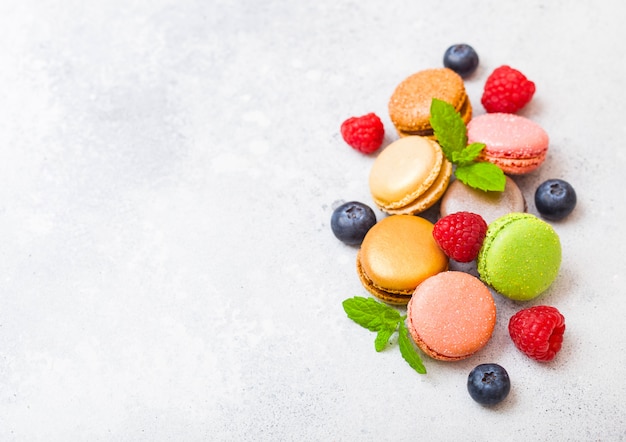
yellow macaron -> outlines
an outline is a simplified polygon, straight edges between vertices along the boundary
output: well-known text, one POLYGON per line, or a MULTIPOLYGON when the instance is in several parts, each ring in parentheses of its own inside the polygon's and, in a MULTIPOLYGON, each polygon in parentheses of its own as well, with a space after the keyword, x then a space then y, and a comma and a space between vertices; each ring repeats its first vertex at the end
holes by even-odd
POLYGON ((409 301, 414 290, 423 281, 429 277, 448 269, 448 258, 437 245, 432 235, 433 224, 424 218, 410 215, 392 215, 381 220, 370 229, 366 235, 357 254, 357 272, 363 285, 372 295, 389 304, 404 305, 409 301))
POLYGON ((410 76, 401 82, 394 91, 388 104, 390 118, 400 136, 417 135, 434 138, 433 129, 430 123, 430 108, 433 97, 450 103, 460 115, 466 124, 470 121, 472 114, 472 107, 464 85, 463 79, 455 72, 447 68, 435 68, 421 71, 410 76))
POLYGON ((369 186, 374 203, 382 210, 390 214, 417 214, 427 209, 437 202, 445 192, 449 183, 452 170, 452 165, 445 157, 438 143, 428 138, 417 136, 410 136, 399 139, 387 146, 379 155, 374 162, 369 176, 369 186))

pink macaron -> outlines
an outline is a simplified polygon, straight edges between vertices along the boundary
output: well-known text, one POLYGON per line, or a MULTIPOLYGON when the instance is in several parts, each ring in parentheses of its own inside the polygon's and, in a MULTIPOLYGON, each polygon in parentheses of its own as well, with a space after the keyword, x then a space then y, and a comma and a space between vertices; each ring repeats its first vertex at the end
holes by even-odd
POLYGON ((469 143, 477 142, 485 144, 485 148, 478 158, 483 161, 488 161, 500 167, 505 173, 517 175, 528 173, 539 167, 545 159, 548 151, 549 138, 545 130, 536 123, 527 118, 515 114, 503 113, 488 113, 474 118, 467 124, 467 134, 469 143))
POLYGON ((449 361, 460 360, 469 357, 485 346, 491 337, 495 326, 496 318, 496 306, 490 291, 483 282, 468 273, 456 271, 446 271, 427 278, 415 289, 407 308, 407 327, 411 337, 424 353, 435 359, 449 361))

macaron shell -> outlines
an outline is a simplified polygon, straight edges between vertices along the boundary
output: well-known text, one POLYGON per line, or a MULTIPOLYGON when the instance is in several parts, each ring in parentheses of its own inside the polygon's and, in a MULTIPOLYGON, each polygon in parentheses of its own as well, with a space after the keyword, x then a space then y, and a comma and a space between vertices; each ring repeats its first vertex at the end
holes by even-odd
POLYGON ((430 124, 430 107, 433 98, 438 98, 451 104, 467 118, 468 111, 471 119, 471 109, 462 78, 453 71, 447 68, 437 68, 424 70, 411 75, 400 83, 393 92, 388 105, 390 118, 400 134, 432 136, 432 128, 430 124))
POLYGON ((496 318, 496 306, 490 291, 485 284, 475 277, 465 272, 447 271, 430 277, 417 287, 407 307, 407 327, 412 338, 424 352, 435 359, 452 361, 467 358, 485 346, 491 337, 495 326, 496 318))
POLYGON ((357 258, 357 270, 366 289, 376 296, 384 300, 377 292, 378 291, 393 295, 403 295, 402 299, 403 303, 407 301, 415 287, 428 277, 447 269, 449 260, 437 245, 432 235, 433 224, 424 218, 410 215, 393 215, 381 220, 369 230, 362 243, 357 258))
POLYGON ((536 169, 545 160, 549 143, 549 138, 545 130, 536 123, 527 118, 515 114, 501 113, 488 113, 474 118, 468 123, 467 128, 468 143, 479 142, 485 144, 485 148, 479 157, 480 160, 493 162, 502 168, 506 173, 513 174, 526 173, 536 169))
POLYGON ((531 172, 538 168, 545 160, 548 152, 545 152, 532 159, 509 159, 490 156, 488 154, 482 153, 477 157, 478 161, 488 161, 496 165, 502 169, 504 173, 511 175, 519 175, 531 172))
POLYGON ((422 212, 433 206, 438 201, 439 201, 446 191, 452 174, 452 164, 448 160, 444 158, 440 172, 435 181, 428 190, 406 206, 396 209, 385 209, 386 212, 392 214, 417 214, 422 212))
POLYGON ((557 277, 561 262, 561 246, 559 237, 551 225, 531 214, 519 213, 512 213, 499 218, 489 225, 486 236, 477 259, 477 269, 481 279, 503 295, 512 299, 520 301, 525 301, 533 299, 546 290, 554 281, 557 277))
POLYGON ((364 271, 361 265, 359 253, 358 251, 357 258, 357 273, 362 284, 367 291, 380 300, 388 304, 403 306, 407 304, 412 296, 413 290, 399 291, 387 291, 381 288, 377 287, 364 271))
POLYGON ((514 212, 526 212, 526 204, 524 196, 514 180, 507 176, 506 181, 505 188, 503 192, 492 191, 488 192, 472 188, 457 180, 453 181, 449 186, 441 200, 440 213, 442 217, 458 212, 465 211, 481 215, 488 224, 500 217, 506 214, 514 212))
POLYGON ((406 206, 428 190, 438 177, 444 160, 443 152, 437 143, 424 137, 413 136, 400 139, 387 146, 378 156, 372 166, 369 177, 369 185, 373 200, 382 210, 395 209, 406 206))

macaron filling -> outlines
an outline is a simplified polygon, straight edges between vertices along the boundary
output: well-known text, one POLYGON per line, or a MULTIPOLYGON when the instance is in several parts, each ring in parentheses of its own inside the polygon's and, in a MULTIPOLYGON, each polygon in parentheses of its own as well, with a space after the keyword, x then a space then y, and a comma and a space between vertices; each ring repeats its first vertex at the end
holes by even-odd
MULTIPOLYGON (((456 111, 459 112, 462 118, 466 124, 470 121, 472 113, 471 103, 467 94, 459 106, 455 107, 456 111)), ((429 123, 428 127, 419 130, 409 129, 405 129, 397 128, 398 132, 401 136, 408 136, 415 135, 427 137, 434 137, 434 131, 429 123)), ((430 112, 429 117, 430 119, 430 112)))
POLYGON ((412 294, 415 288, 407 288, 403 289, 395 288, 386 288, 378 284, 368 276, 368 274, 363 269, 361 262, 360 256, 358 256, 357 263, 357 270, 359 275, 367 285, 368 287, 383 293, 390 295, 395 295, 406 296, 408 299, 412 294))

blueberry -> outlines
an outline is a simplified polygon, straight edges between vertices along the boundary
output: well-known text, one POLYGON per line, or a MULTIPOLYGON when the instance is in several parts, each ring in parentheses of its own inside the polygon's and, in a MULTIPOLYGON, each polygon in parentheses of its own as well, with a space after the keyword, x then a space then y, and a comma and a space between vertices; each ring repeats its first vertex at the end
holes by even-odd
POLYGON ((451 69, 463 77, 469 76, 471 74, 475 71, 479 63, 479 58, 475 50, 470 45, 464 44, 456 44, 449 47, 444 54, 443 62, 444 66, 451 69))
POLYGON ((536 190, 535 195, 535 205, 542 217, 551 220, 559 220, 564 218, 572 212, 577 202, 576 194, 572 186, 566 181, 558 179, 549 179, 541 184, 536 190))
POLYGON ((500 402, 506 398, 510 391, 510 380, 507 371, 500 365, 493 363, 477 365, 470 373, 468 377, 467 387, 470 395, 475 401, 483 405, 494 405, 500 402))
POLYGON ((331 227, 334 234, 337 238, 346 244, 351 245, 360 245, 369 229, 376 224, 376 217, 374 211, 368 206, 360 202, 352 201, 343 204, 335 209, 331 217, 331 227))

